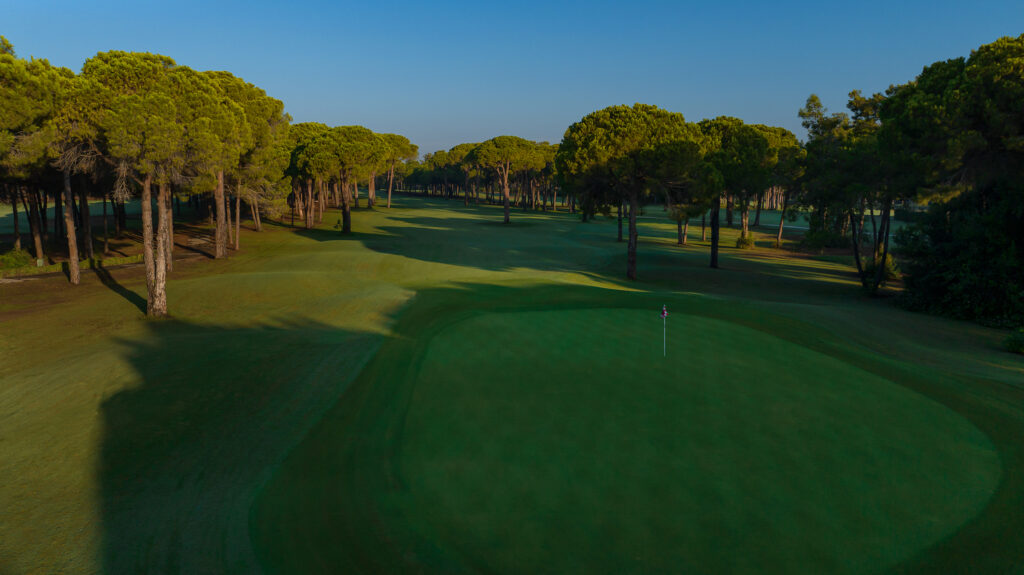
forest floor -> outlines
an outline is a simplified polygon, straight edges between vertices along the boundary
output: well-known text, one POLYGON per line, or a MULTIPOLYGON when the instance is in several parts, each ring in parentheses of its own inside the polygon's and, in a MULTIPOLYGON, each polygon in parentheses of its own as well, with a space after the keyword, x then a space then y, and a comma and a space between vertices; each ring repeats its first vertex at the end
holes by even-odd
POLYGON ((889 297, 867 298, 844 259, 774 250, 768 234, 751 250, 734 250, 736 230, 724 230, 721 270, 707 268, 707 244, 691 225, 689 247, 677 247, 673 223, 646 218, 640 225, 639 282, 625 282, 625 244, 616 242, 614 219, 582 224, 571 214, 512 212, 512 225, 501 225, 500 208, 399 196, 393 209, 356 210, 350 236, 335 231, 335 210, 313 231, 266 222, 262 234, 243 229, 242 248, 225 261, 200 258, 179 264, 167 284, 171 320, 146 320, 144 275, 139 267, 85 272, 80 287, 50 276, 0 286, 0 575, 35 572, 338 572, 473 571, 500 572, 1005 572, 1020 568, 1024 545, 1024 360, 1000 349, 1001 331, 900 310, 889 297), (668 306, 667 345, 662 349, 661 305, 668 306))

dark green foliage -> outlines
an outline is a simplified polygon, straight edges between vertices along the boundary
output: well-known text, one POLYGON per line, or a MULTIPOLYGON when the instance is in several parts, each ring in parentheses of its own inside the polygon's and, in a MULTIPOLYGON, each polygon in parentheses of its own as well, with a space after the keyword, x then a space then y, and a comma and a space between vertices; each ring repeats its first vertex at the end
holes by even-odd
POLYGON ((22 250, 15 250, 13 249, 8 252, 0 255, 0 268, 14 268, 26 266, 32 263, 32 258, 29 252, 22 250))
POLYGON ((824 229, 819 228, 809 230, 804 236, 799 245, 804 249, 814 251, 828 248, 848 248, 850 244, 850 239, 841 233, 830 229, 824 229))
MULTIPOLYGON (((900 278, 900 270, 895 261, 891 253, 886 255, 885 260, 885 269, 882 276, 881 285, 885 285, 886 282, 896 280, 900 278)), ((877 272, 878 265, 881 261, 881 255, 873 259, 868 259, 863 262, 863 273, 869 277, 874 277, 877 272)))
POLYGON ((752 237, 748 236, 744 237, 742 236, 737 239, 736 243, 736 247, 740 249, 749 249, 754 247, 755 243, 752 237))
POLYGON ((1013 353, 1024 354, 1024 326, 1011 333, 1004 341, 1004 345, 1007 350, 1013 353))
POLYGON ((930 210, 914 228, 901 237, 908 263, 906 302, 910 307, 998 325, 1019 325, 1024 322, 1024 268, 1019 251, 1024 244, 1024 94, 1024 35, 1017 38, 1005 38, 979 48, 969 58, 938 62, 926 68, 914 82, 891 89, 881 112, 883 123, 882 137, 910 154, 904 172, 913 178, 911 182, 931 201, 930 210))

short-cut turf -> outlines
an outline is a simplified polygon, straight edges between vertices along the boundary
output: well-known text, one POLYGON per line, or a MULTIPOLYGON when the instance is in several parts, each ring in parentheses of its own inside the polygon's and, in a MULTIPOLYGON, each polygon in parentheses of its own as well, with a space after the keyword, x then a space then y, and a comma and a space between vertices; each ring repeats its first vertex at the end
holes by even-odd
MULTIPOLYGON (((625 244, 616 243, 612 219, 583 224, 571 215, 513 212, 513 225, 500 225, 500 209, 399 196, 394 209, 356 210, 351 237, 334 231, 335 211, 314 231, 268 224, 265 234, 243 233, 243 250, 226 261, 184 261, 169 278, 170 321, 143 321, 137 306, 145 292, 140 268, 113 270, 103 282, 89 271, 75 289, 56 276, 0 287, 0 572, 294 572, 524 571, 869 572, 1007 572, 1024 556, 1024 373, 1020 359, 999 349, 999 331, 907 312, 861 295, 849 266, 836 259, 802 257, 761 247, 746 252, 724 247, 721 270, 707 269, 707 246, 691 226, 689 248, 675 247, 675 228, 652 206, 642 221, 638 282, 624 282, 625 244), (669 305, 669 356, 661 359, 661 305, 669 305)), ((727 229, 722 245, 731 246, 737 232, 727 229)))

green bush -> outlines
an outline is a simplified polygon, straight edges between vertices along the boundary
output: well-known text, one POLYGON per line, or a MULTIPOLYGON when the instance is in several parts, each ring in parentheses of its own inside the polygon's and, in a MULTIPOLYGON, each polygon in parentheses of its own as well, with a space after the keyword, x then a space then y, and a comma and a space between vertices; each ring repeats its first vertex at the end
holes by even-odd
POLYGON ((1007 350, 1013 353, 1024 354, 1024 327, 1020 327, 1009 335, 1004 341, 1004 345, 1007 350))
POLYGON ((752 237, 747 237, 745 238, 741 237, 737 239, 736 243, 736 247, 740 249, 749 249, 754 247, 755 243, 752 237))
POLYGON ((33 262, 33 259, 29 252, 22 250, 15 250, 14 249, 4 254, 0 255, 0 268, 15 268, 27 266, 33 262))
MULTIPOLYGON (((882 283, 883 285, 888 281, 899 279, 901 275, 900 271, 891 253, 887 253, 885 263, 885 269, 882 283)), ((874 259, 864 261, 863 266, 863 271, 867 277, 873 277, 877 270, 877 266, 882 258, 878 257, 874 259)))
POLYGON ((804 236, 800 244, 804 249, 819 250, 826 248, 845 248, 850 246, 850 239, 846 236, 836 232, 824 230, 815 230, 813 231, 808 231, 804 236))

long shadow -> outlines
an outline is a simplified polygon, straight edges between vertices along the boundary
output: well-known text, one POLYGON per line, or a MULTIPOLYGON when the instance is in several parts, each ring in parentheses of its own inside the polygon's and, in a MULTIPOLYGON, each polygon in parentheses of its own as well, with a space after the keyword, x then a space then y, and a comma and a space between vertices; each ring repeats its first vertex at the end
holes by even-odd
POLYGON ((248 513, 256 494, 289 450, 304 436, 310 426, 336 401, 356 371, 378 346, 380 335, 347 331, 313 321, 297 321, 247 327, 207 326, 173 320, 147 323, 144 336, 118 342, 137 375, 139 383, 110 396, 100 405, 104 425, 98 471, 103 530, 102 551, 103 573, 260 573, 248 535, 248 513))
POLYGON ((147 308, 147 302, 146 298, 124 287, 113 277, 108 269, 102 265, 102 261, 98 261, 93 269, 94 272, 102 284, 135 306, 140 312, 145 313, 147 308))

